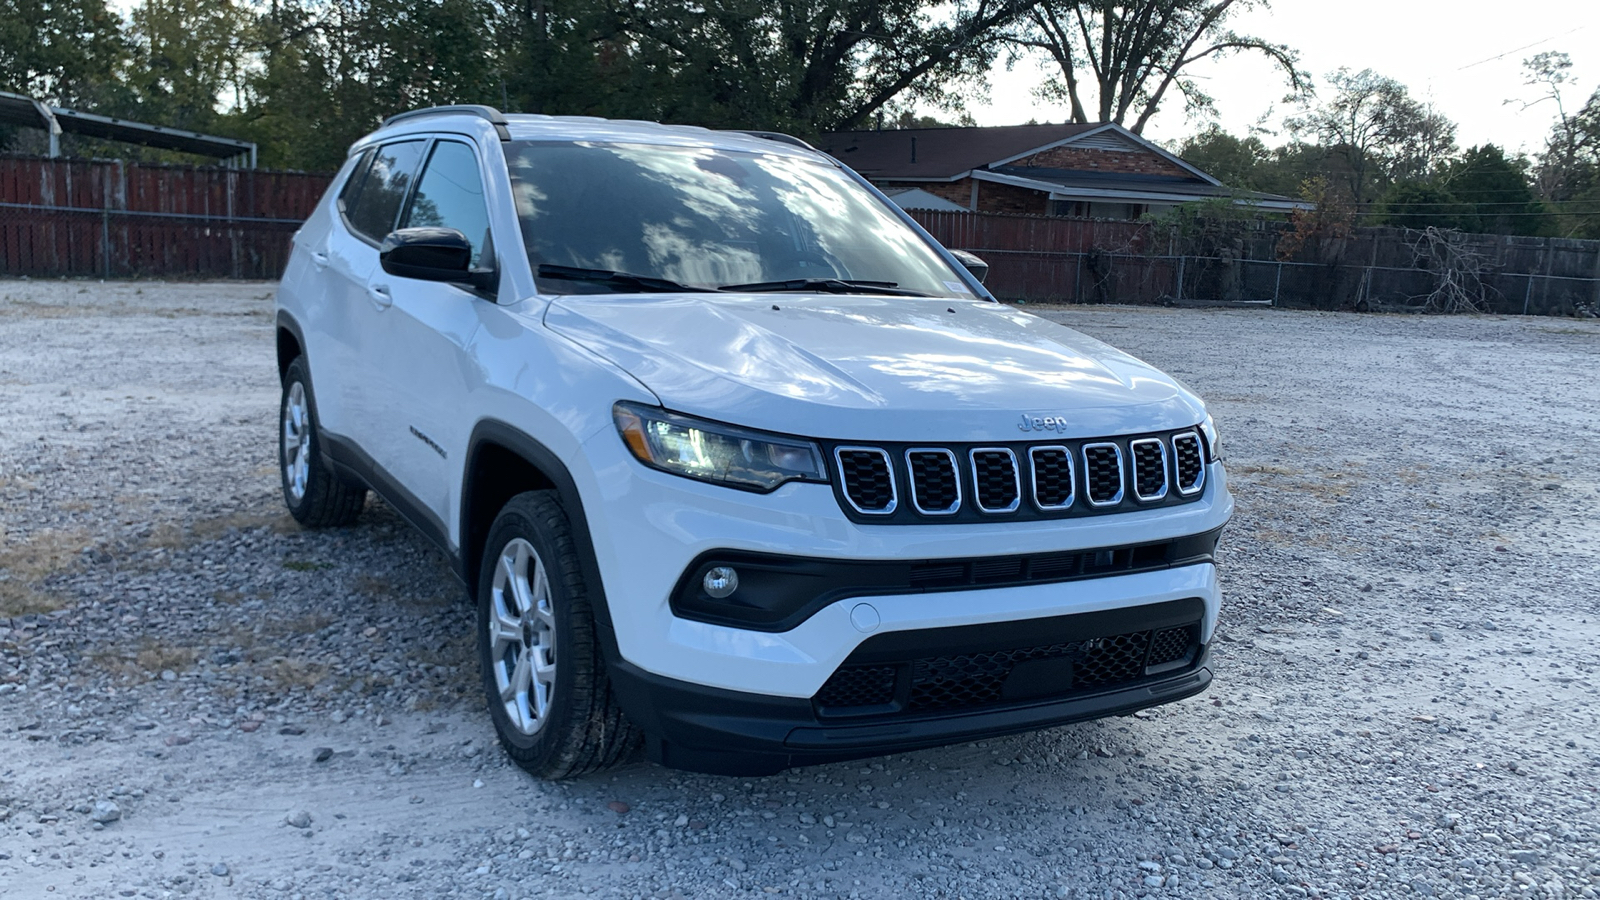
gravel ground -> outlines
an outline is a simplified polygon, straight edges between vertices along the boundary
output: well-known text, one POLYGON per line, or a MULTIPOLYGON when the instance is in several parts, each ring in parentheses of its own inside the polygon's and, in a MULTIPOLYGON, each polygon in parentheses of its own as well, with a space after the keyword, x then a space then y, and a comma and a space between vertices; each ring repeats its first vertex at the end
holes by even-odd
POLYGON ((473 898, 602 897, 1594 897, 1600 890, 1597 538, 1600 325, 1545 319, 1358 316, 1263 310, 1039 309, 1167 368, 1211 401, 1240 505, 1221 554, 1227 595, 1211 693, 1136 716, 758 779, 722 779, 639 765, 569 784, 538 783, 503 761, 476 691, 468 608, 440 557, 376 500, 357 527, 318 534, 296 529, 277 498, 269 284, 42 283, 0 282, 0 896, 11 897, 473 898))

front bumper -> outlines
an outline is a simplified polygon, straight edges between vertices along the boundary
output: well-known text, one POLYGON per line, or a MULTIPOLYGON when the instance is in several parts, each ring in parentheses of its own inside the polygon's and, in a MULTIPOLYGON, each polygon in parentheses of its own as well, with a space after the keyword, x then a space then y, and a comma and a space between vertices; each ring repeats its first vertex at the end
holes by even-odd
POLYGON ((865 723, 831 722, 818 717, 810 700, 756 695, 695 685, 653 675, 625 662, 611 667, 610 677, 619 699, 632 721, 647 733, 647 754, 656 762, 674 768, 725 775, 769 775, 790 767, 860 758, 1041 729, 1135 711, 1189 697, 1205 690, 1211 681, 1207 647, 1201 648, 1192 667, 1130 686, 1054 699, 949 714, 865 723))
MULTIPOLYGON (((705 553, 725 550, 843 560, 929 560, 1058 552, 1177 539, 1214 531, 1228 522, 1233 506, 1220 465, 1211 465, 1201 499, 1181 506, 1082 519, 905 526, 861 525, 847 520, 828 485, 790 483, 770 494, 750 494, 646 469, 630 456, 615 433, 602 430, 584 444, 593 482, 580 484, 606 600, 615 651, 613 668, 666 683, 807 702, 866 639, 891 632, 1025 620, 1122 608, 1195 597, 1205 604, 1198 640, 1209 643, 1221 600, 1214 565, 1202 564, 1061 583, 976 588, 940 593, 903 593, 839 599, 782 631, 761 631, 675 616, 669 599, 688 566, 705 553), (855 615, 864 601, 871 613, 855 615)), ((650 713, 627 701, 624 710, 641 721, 650 713)))

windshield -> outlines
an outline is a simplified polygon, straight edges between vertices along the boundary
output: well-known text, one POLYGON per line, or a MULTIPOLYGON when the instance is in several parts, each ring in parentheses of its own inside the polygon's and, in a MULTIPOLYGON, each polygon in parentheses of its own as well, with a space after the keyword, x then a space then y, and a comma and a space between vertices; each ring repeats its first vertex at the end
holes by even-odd
POLYGON ((507 145, 508 162, 526 249, 543 293, 635 292, 644 289, 686 289, 833 290, 953 297, 971 294, 963 282, 926 242, 869 192, 831 164, 786 155, 631 143, 526 141, 507 145))

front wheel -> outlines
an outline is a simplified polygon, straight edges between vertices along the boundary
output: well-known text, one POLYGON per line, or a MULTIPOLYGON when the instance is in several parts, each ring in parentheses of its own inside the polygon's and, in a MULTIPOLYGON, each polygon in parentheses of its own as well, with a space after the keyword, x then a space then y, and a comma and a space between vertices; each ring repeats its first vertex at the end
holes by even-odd
POLYGON ((285 372, 280 406, 279 451, 282 494, 291 515, 303 526, 315 528, 349 525, 355 521, 363 509, 367 494, 366 488, 341 480, 322 460, 314 402, 304 358, 300 357, 290 363, 285 372))
POLYGON ((477 630, 484 689, 497 735, 510 758, 530 773, 550 780, 577 776, 618 764, 633 755, 643 742, 639 732, 624 717, 614 698, 594 631, 594 620, 566 514, 550 492, 526 492, 510 499, 491 526, 479 576, 477 630))

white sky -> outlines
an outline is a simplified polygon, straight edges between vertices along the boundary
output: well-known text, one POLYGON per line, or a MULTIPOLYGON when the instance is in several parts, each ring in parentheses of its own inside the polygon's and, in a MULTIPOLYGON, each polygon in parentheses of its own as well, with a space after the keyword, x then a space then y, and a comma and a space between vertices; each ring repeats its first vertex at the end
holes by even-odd
MULTIPOLYGON (((1314 75, 1319 92, 1326 93, 1325 74, 1342 66, 1358 71, 1366 67, 1404 83, 1413 95, 1457 123, 1460 147, 1494 142, 1511 152, 1538 152, 1555 118, 1555 106, 1547 101, 1524 111, 1521 103, 1538 95, 1523 83, 1522 60, 1541 51, 1564 51, 1572 57, 1575 80, 1563 96, 1571 113, 1600 85, 1600 3, 1595 0, 1522 0, 1511 5, 1472 0, 1278 0, 1270 9, 1246 11, 1231 23, 1236 31, 1291 46, 1301 53, 1301 67, 1314 75)), ((1241 56, 1197 69, 1218 107, 1218 122, 1229 132, 1242 136, 1261 115, 1273 110, 1272 128, 1292 109, 1281 102, 1287 89, 1275 69, 1258 56, 1241 56)), ((979 125, 1018 124, 1029 120, 1065 122, 1067 106, 1041 103, 1031 95, 1045 71, 1025 61, 1009 72, 999 68, 992 74, 990 102, 969 106, 979 125)), ((1165 143, 1199 130, 1203 122, 1186 119, 1181 98, 1165 104, 1146 130, 1146 136, 1165 143)), ((1288 139, 1283 135, 1263 138, 1270 146, 1288 139)))

